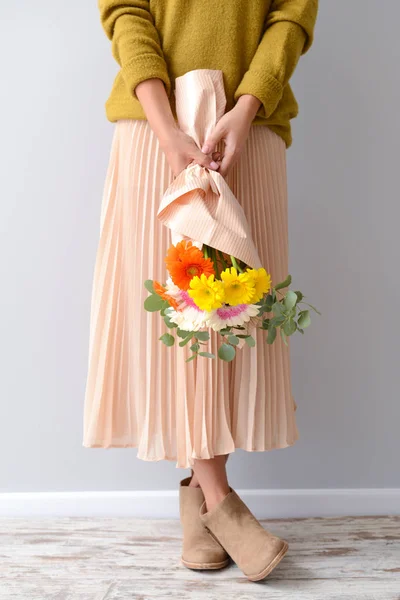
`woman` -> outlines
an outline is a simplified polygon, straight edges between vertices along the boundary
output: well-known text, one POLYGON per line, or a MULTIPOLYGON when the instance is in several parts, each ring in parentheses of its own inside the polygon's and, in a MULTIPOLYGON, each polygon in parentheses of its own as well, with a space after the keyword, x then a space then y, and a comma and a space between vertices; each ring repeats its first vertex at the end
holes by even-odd
MULTIPOLYGON (((164 258, 170 244, 169 231, 155 218, 160 198, 175 176, 192 161, 208 169, 220 171, 243 207, 264 267, 271 273, 273 283, 284 279, 288 271, 286 171, 286 149, 292 144, 290 119, 296 116, 299 108, 288 82, 301 55, 311 47, 317 12, 317 0, 232 0, 228 3, 202 0, 99 0, 101 22, 112 43, 113 54, 121 67, 106 105, 108 119, 116 124, 102 207, 100 242, 96 261, 92 306, 89 369, 85 401, 84 445, 90 447, 138 447, 138 457, 144 460, 177 460, 176 467, 193 469, 190 477, 180 481, 180 506, 183 529, 183 563, 191 569, 217 569, 226 565, 231 556, 251 581, 266 577, 286 553, 287 543, 265 531, 233 489, 229 486, 225 466, 229 453, 240 447, 248 451, 262 451, 294 445, 298 435, 295 420, 296 405, 291 394, 289 349, 279 338, 269 347, 261 336, 255 348, 243 347, 232 363, 199 358, 186 364, 186 348, 164 348, 157 339, 165 331, 158 316, 143 311, 144 279, 165 280, 164 258), (175 78, 197 68, 222 70, 227 101, 226 111, 200 149, 178 126, 173 96, 175 78)), ((211 352, 217 341, 212 331, 209 344, 211 352)))

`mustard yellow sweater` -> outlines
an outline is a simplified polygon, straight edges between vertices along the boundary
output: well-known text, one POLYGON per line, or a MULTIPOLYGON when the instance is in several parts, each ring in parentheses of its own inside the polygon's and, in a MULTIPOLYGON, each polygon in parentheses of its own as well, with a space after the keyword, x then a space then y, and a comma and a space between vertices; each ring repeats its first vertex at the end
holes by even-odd
POLYGON ((193 69, 205 68, 222 70, 227 98, 226 110, 230 110, 240 95, 251 94, 257 97, 262 103, 253 123, 267 125, 284 139, 287 148, 292 144, 290 120, 298 115, 298 104, 288 82, 300 58, 311 47, 319 0, 98 0, 102 25, 112 44, 113 55, 121 67, 106 104, 106 115, 111 122, 120 119, 146 119, 145 114, 135 94, 135 88, 141 81, 156 77, 163 81, 170 100, 173 113, 176 118, 173 92, 175 78, 193 69))

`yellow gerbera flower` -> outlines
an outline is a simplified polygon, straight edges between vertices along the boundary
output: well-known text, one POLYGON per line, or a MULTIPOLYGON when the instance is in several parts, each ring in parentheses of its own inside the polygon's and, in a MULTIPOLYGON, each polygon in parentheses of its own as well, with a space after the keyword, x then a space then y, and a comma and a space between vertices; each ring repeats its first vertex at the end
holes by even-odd
POLYGON ((255 285, 254 279, 247 273, 238 273, 236 267, 230 267, 221 272, 221 278, 223 282, 224 288, 225 302, 233 306, 240 304, 248 304, 250 301, 254 293, 255 285))
POLYGON ((247 272, 252 280, 254 281, 254 291, 250 301, 251 303, 255 303, 259 301, 264 295, 270 291, 271 285, 271 277, 263 267, 258 269, 247 269, 247 272))
POLYGON ((218 280, 214 281, 214 275, 209 275, 208 277, 203 273, 199 276, 194 276, 191 280, 189 285, 188 294, 201 310, 210 311, 221 307, 224 300, 224 292, 222 283, 218 280))

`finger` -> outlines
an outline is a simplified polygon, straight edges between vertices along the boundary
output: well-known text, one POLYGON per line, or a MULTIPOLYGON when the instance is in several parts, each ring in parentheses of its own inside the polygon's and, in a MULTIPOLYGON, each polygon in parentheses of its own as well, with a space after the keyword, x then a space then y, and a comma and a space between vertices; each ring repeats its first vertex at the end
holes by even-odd
POLYGON ((209 169, 215 170, 219 169, 219 164, 211 158, 205 154, 204 154, 200 151, 198 151, 195 156, 194 159, 196 163, 204 167, 211 168, 209 169))
POLYGON ((225 153, 222 159, 219 170, 220 174, 225 177, 228 173, 237 159, 239 154, 238 150, 234 149, 226 148, 225 153))
POLYGON ((201 149, 203 153, 208 154, 215 150, 215 148, 219 142, 223 139, 224 132, 217 124, 214 128, 210 134, 206 139, 201 149))
POLYGON ((218 151, 214 152, 213 151, 212 156, 211 154, 213 160, 217 162, 221 162, 223 157, 222 153, 218 151))

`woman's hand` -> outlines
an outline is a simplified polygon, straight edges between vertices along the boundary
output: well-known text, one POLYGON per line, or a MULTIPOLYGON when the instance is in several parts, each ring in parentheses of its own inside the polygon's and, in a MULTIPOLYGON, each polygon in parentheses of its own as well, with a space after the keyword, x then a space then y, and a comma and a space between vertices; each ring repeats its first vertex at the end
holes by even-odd
POLYGON ((229 172, 233 165, 237 160, 246 141, 254 118, 262 102, 250 94, 246 94, 239 97, 238 101, 233 108, 222 116, 209 136, 205 141, 202 147, 202 151, 206 154, 214 153, 217 143, 222 139, 225 143, 225 148, 218 172, 225 177, 229 172))
POLYGON ((191 137, 182 132, 174 119, 163 82, 157 78, 151 78, 140 83, 135 88, 136 95, 141 103, 151 127, 155 133, 166 156, 169 164, 175 176, 192 162, 199 164, 212 170, 218 170, 224 177, 237 159, 246 140, 253 120, 261 104, 260 100, 249 94, 240 96, 235 106, 219 120, 213 131, 200 150, 191 137), (220 153, 215 152, 216 144, 222 139, 225 143, 225 151, 221 161, 220 153))
POLYGON ((218 158, 217 153, 210 157, 201 151, 196 144, 193 139, 177 127, 174 127, 167 131, 166 135, 159 137, 160 145, 166 156, 168 162, 175 177, 192 162, 208 168, 212 170, 218 170, 219 164, 215 162, 214 157, 218 158))
MULTIPOLYGON (((213 170, 217 170, 219 166, 214 157, 210 157, 203 153, 198 147, 192 138, 183 132, 175 121, 163 82, 157 78, 150 78, 139 83, 135 89, 136 94, 146 114, 149 124, 159 140, 160 145, 175 176, 192 162, 196 163, 213 170)), ((216 153, 215 157, 218 158, 216 153)))

